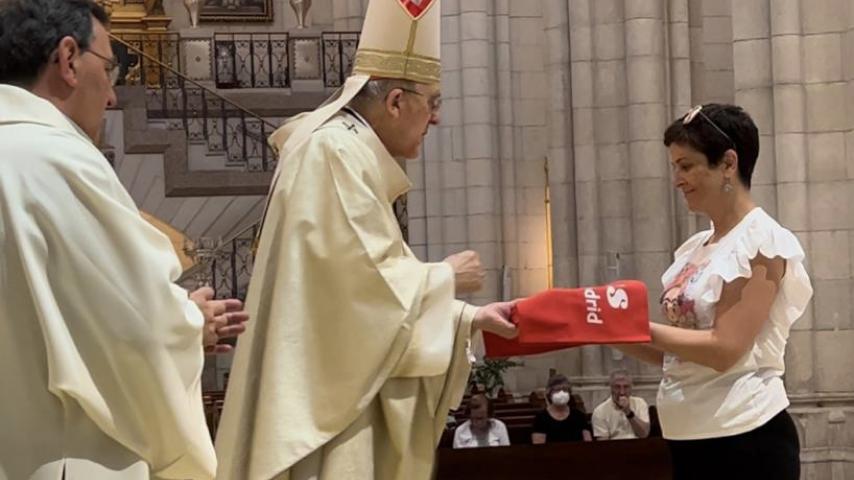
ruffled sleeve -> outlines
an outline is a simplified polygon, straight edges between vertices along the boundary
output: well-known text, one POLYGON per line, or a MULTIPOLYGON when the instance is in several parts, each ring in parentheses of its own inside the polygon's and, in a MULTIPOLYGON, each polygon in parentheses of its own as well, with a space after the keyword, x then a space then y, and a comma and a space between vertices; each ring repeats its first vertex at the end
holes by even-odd
POLYGON ((674 261, 667 270, 661 276, 662 286, 666 288, 671 281, 682 269, 693 253, 709 236, 711 232, 710 230, 704 230, 693 235, 680 246, 674 253, 674 261))
POLYGON ((790 326, 804 312, 813 292, 809 277, 803 264, 805 254, 799 242, 793 233, 781 226, 763 211, 759 210, 737 231, 733 232, 737 237, 725 241, 723 247, 729 250, 729 254, 720 256, 708 266, 708 280, 707 287, 701 297, 703 303, 712 304, 719 302, 724 284, 729 283, 739 278, 751 278, 752 273, 751 261, 759 254, 770 259, 780 257, 786 261, 786 271, 781 283, 777 302, 784 301, 787 322, 790 326))

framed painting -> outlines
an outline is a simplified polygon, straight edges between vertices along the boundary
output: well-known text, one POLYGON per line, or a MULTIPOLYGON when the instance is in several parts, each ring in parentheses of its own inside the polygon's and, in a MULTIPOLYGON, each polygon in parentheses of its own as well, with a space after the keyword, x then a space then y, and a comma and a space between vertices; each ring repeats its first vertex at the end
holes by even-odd
POLYGON ((200 15, 200 21, 205 22, 268 22, 273 20, 273 8, 272 4, 273 0, 201 0, 202 3, 200 15))

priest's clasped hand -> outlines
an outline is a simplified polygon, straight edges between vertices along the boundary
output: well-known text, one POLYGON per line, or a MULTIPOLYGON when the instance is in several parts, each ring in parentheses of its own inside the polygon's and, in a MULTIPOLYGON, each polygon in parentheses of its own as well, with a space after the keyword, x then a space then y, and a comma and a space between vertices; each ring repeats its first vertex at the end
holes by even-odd
POLYGON ((485 275, 484 270, 477 252, 468 250, 448 256, 444 261, 452 266, 455 276, 455 291, 457 295, 477 292, 482 288, 485 275))
POLYGON ((190 293, 189 297, 199 308, 204 315, 203 344, 205 352, 209 354, 217 354, 229 352, 234 348, 230 345, 217 343, 222 339, 237 337, 246 330, 245 322, 249 319, 248 313, 243 310, 243 304, 240 300, 234 299, 214 300, 215 291, 210 287, 202 287, 190 293))
POLYGON ((489 304, 479 308, 475 315, 473 322, 473 329, 478 329, 495 334, 507 339, 515 338, 518 334, 518 328, 510 319, 516 300, 509 302, 497 302, 489 304))

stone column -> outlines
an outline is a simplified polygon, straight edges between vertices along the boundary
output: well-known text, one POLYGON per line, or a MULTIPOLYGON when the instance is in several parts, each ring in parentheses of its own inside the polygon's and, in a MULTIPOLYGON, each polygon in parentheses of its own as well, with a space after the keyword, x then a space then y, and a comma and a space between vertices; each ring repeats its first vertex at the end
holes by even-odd
POLYGON ((545 170, 547 151, 547 116, 548 94, 546 90, 545 57, 543 53, 546 43, 542 22, 542 2, 518 2, 510 0, 509 11, 511 70, 511 93, 513 101, 513 130, 515 169, 516 220, 518 224, 518 256, 519 268, 515 290, 517 295, 526 295, 541 291, 548 287, 547 230, 545 196, 545 170))
POLYGON ((460 3, 460 25, 461 93, 462 157, 456 160, 462 164, 467 209, 459 219, 461 237, 465 240, 465 247, 479 251, 487 275, 483 289, 471 298, 476 304, 485 303, 501 297, 501 269, 503 261, 500 255, 499 229, 501 192, 496 188, 498 184, 497 140, 497 124, 495 113, 494 50, 491 49, 494 32, 490 18, 494 8, 494 2, 487 0, 466 0, 460 3))
MULTIPOLYGON (((623 275, 632 276, 634 257, 632 211, 631 205, 633 190, 628 144, 629 136, 628 129, 633 112, 628 105, 628 90, 637 84, 629 77, 627 57, 628 39, 626 10, 632 8, 629 1, 591 1, 592 10, 594 117, 593 131, 596 159, 597 200, 600 207, 598 226, 601 230, 595 284, 614 280, 623 275)), ((601 347, 586 347, 592 356, 585 358, 584 371, 586 375, 607 375, 613 360, 610 350, 601 347), (592 357, 595 350, 598 358, 592 357)))
MULTIPOLYGON (((546 36, 546 69, 548 80, 548 90, 551 100, 548 109, 548 152, 552 247, 553 280, 556 287, 578 287, 578 255, 575 174, 573 150, 572 119, 572 78, 570 58, 570 35, 568 3, 564 0, 545 0, 543 4, 543 18, 546 36)), ((556 356, 556 368, 564 374, 575 377, 581 374, 581 350, 571 349, 556 356)))
MULTIPOLYGON (((570 44, 572 117, 573 154, 575 177, 574 186, 575 190, 579 273, 578 284, 595 284, 602 276, 600 247, 604 234, 600 226, 601 206, 599 202, 599 183, 597 179, 598 160, 595 130, 596 65, 594 51, 593 12, 594 0, 570 0, 569 7, 570 44)), ((581 347, 581 374, 586 375, 599 375, 603 372, 601 347, 581 347)))
POLYGON ((502 190, 498 189, 500 172, 495 95, 495 33, 492 23, 493 3, 485 0, 473 1, 446 0, 443 4, 442 77, 443 103, 440 126, 432 128, 426 141, 422 160, 410 162, 408 170, 416 187, 410 194, 409 208, 412 246, 419 256, 436 262, 449 254, 471 248, 479 252, 487 272, 484 290, 467 299, 479 305, 501 298, 501 269, 505 261, 501 250, 502 234, 500 227, 502 190))
POLYGON ((751 115, 759 130, 760 138, 760 151, 753 177, 751 191, 753 199, 772 216, 776 216, 777 207, 776 194, 776 180, 774 131, 775 131, 773 110, 774 106, 772 83, 772 53, 770 33, 770 4, 768 0, 753 0, 732 3, 733 59, 735 95, 735 103, 745 108, 751 115))
MULTIPOLYGON (((804 428, 803 450, 805 463, 805 476, 816 475, 821 478, 848 478, 854 474, 854 458, 848 453, 854 445, 854 437, 837 433, 854 431, 854 377, 847 366, 854 364, 854 328, 851 315, 852 269, 852 190, 851 136, 854 129, 854 114, 850 100, 854 91, 850 66, 853 43, 851 34, 854 3, 848 0, 828 0, 820 3, 800 0, 799 9, 802 54, 801 67, 805 106, 803 130, 806 140, 805 188, 807 211, 803 226, 809 229, 804 245, 809 259, 815 294, 813 302, 812 341, 813 392, 794 400, 800 404, 800 421, 804 428), (828 398, 847 398, 834 406, 828 398)), ((775 2, 781 13, 795 2, 775 2)))
POLYGON ((359 0, 331 0, 332 4, 332 13, 333 29, 341 31, 360 31, 367 6, 367 1, 359 0))
POLYGON ((496 115, 498 139, 497 143, 498 183, 501 194, 499 204, 501 213, 500 226, 504 274, 502 280, 502 297, 508 300, 516 295, 516 289, 520 268, 518 240, 519 236, 519 223, 517 219, 516 176, 514 128, 514 113, 511 44, 511 35, 510 0, 496 0, 493 20, 495 40, 496 115))
MULTIPOLYGON (((702 18, 702 35, 701 33, 703 66, 702 77, 702 102, 732 103, 734 99, 733 76, 733 56, 731 3, 727 1, 713 0, 700 0, 700 14, 702 18)), ((749 3, 753 0, 749 0, 745 3, 749 3)))
MULTIPOLYGON (((702 0, 681 0, 670 2, 668 13, 670 28, 667 40, 670 58, 670 73, 669 77, 671 101, 669 121, 678 118, 685 114, 691 107, 704 101, 704 96, 703 30, 702 0)), ((697 215, 690 212, 682 196, 672 188, 671 193, 671 208, 674 213, 672 220, 672 245, 678 245, 693 233, 701 229, 701 224, 697 215)))
MULTIPOLYGON (((626 167, 631 183, 630 211, 632 247, 626 258, 629 269, 621 276, 640 279, 649 286, 650 315, 653 319, 658 318, 657 302, 661 292, 660 277, 671 261, 673 246, 671 211, 672 189, 666 152, 661 140, 663 132, 670 121, 670 94, 667 90, 667 78, 669 55, 665 55, 665 33, 667 29, 664 22, 667 7, 662 0, 636 0, 626 3, 625 43, 626 47, 628 119, 627 123, 628 161, 626 167)), ((611 367, 622 366, 629 367, 637 372, 654 375, 660 372, 660 367, 643 365, 633 360, 611 367)), ((683 59, 682 65, 687 67, 687 59, 683 59)), ((683 25, 687 18, 682 17, 683 25)))
POLYGON ((420 258, 431 261, 440 261, 448 255, 464 248, 466 243, 464 164, 462 160, 461 138, 462 116, 462 98, 460 46, 460 0, 447 0, 442 3, 442 90, 443 102, 440 125, 432 127, 425 143, 421 159, 408 162, 407 172, 416 187, 409 193, 410 243, 414 251, 420 258))
POLYGON ((851 144, 854 122, 848 99, 854 91, 851 69, 846 68, 854 42, 850 34, 853 2, 846 0, 830 0, 822 2, 753 0, 749 2, 733 1, 734 73, 736 100, 748 109, 760 127, 761 155, 757 166, 755 196, 769 211, 776 210, 778 221, 795 232, 804 247, 815 293, 812 304, 802 319, 793 326, 786 355, 786 384, 793 404, 791 409, 800 430, 804 478, 841 479, 854 475, 854 462, 849 453, 854 438, 844 433, 854 430, 853 378, 849 366, 854 363, 854 324, 851 313, 852 271, 852 214, 849 200, 852 190, 851 144))
POLYGON ((548 155, 551 204, 551 216, 553 251, 553 278, 556 285, 576 285, 578 266, 577 262, 576 223, 576 205, 573 181, 575 176, 572 151, 572 116, 570 55, 568 7, 566 0, 546 0, 543 4, 543 17, 547 42, 546 47, 546 70, 548 78, 548 91, 552 100, 549 104, 548 115, 548 155))

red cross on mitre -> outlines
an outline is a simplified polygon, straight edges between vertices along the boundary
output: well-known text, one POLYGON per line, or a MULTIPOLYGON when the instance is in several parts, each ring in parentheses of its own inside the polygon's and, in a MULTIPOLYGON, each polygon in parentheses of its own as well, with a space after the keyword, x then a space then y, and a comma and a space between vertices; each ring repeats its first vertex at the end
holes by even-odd
POLYGON ((418 20, 429 8, 433 4, 438 2, 438 0, 398 0, 405 10, 414 20, 418 20))

